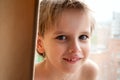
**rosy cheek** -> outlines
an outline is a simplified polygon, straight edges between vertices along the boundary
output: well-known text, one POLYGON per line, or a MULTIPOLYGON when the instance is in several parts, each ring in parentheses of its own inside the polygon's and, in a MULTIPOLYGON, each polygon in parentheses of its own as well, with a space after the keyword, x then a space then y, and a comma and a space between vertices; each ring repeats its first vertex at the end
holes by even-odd
POLYGON ((91 47, 90 43, 88 43, 88 47, 87 48, 89 52, 91 48, 91 47))
POLYGON ((85 46, 84 47, 84 51, 86 59, 89 55, 90 53, 90 47, 91 46, 87 45, 85 46))

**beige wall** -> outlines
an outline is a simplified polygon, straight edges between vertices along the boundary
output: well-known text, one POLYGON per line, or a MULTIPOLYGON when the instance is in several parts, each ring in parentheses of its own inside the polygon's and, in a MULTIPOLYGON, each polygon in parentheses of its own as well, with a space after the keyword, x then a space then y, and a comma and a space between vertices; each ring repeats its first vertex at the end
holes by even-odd
POLYGON ((34 11, 35 7, 35 0, 0 0, 0 80, 32 80, 33 71, 33 67, 34 51, 35 32, 34 32, 36 28, 35 29, 34 22, 34 15, 35 15, 34 11))

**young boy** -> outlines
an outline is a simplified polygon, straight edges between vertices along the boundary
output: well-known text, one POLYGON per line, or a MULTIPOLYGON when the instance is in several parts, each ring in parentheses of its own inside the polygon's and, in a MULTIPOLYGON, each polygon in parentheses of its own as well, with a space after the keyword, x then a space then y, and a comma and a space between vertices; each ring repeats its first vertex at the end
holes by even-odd
POLYGON ((98 68, 95 63, 87 59, 90 51, 90 40, 93 28, 94 28, 92 18, 90 14, 90 10, 89 9, 84 3, 79 1, 80 0, 42 0, 40 6, 40 16, 39 29, 39 33, 37 43, 37 50, 39 53, 40 54, 44 56, 44 61, 36 65, 35 70, 35 80, 96 80, 98 69, 98 68))

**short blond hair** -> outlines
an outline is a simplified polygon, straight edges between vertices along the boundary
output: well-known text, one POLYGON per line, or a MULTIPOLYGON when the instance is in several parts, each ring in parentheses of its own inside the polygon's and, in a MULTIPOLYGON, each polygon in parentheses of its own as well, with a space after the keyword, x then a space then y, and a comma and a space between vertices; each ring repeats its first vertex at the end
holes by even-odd
MULTIPOLYGON (((79 0, 42 0, 40 3, 40 8, 39 23, 39 30, 38 30, 40 35, 43 36, 44 36, 45 32, 50 29, 54 27, 50 25, 53 25, 57 23, 58 16, 59 17, 60 16, 63 11, 63 10, 68 9, 77 9, 84 12, 89 13, 91 11, 87 6, 86 4, 79 0)), ((91 31, 92 31, 94 27, 94 23, 92 20, 91 22, 91 31)))

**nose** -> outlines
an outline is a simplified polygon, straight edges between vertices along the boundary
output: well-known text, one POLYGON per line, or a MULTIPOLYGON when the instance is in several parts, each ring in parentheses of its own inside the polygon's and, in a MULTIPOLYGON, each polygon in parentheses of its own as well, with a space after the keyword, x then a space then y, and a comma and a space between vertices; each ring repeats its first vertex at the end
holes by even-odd
POLYGON ((80 41, 74 40, 70 42, 69 49, 68 51, 71 53, 81 53, 82 51, 82 47, 79 42, 80 41))
POLYGON ((70 52, 67 52, 73 56, 79 57, 80 58, 84 58, 85 56, 86 55, 82 52, 84 52, 82 48, 84 48, 81 46, 83 45, 78 42, 80 41, 75 40, 77 41, 73 40, 75 41, 71 41, 69 46, 69 50, 68 51, 70 52))

